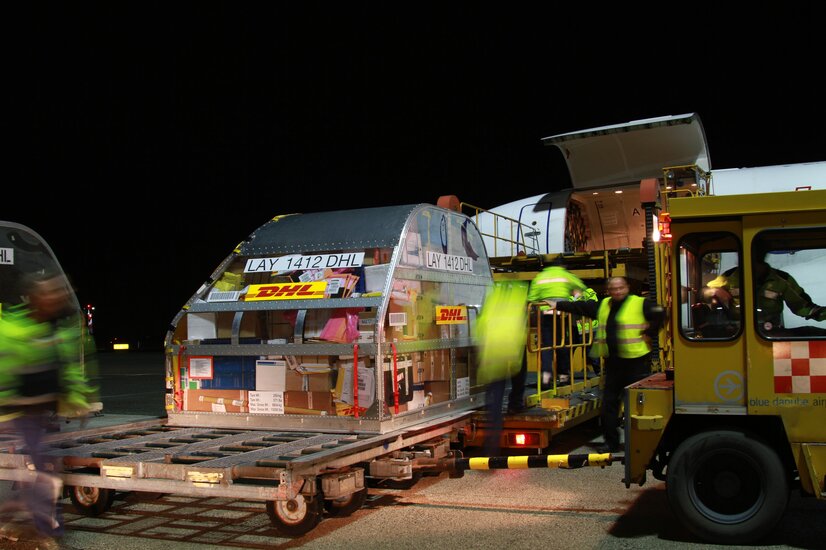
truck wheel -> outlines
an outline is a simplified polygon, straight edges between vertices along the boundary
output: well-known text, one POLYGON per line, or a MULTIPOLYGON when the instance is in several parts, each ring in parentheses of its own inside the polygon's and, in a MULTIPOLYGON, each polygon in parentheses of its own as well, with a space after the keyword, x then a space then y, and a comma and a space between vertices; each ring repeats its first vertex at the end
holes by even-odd
POLYGON ((336 499, 324 500, 324 507, 328 514, 335 517, 345 517, 350 515, 359 509, 365 503, 369 491, 365 488, 349 495, 336 499))
POLYGON ((84 516, 96 517, 106 512, 110 508, 115 496, 115 491, 110 489, 94 487, 74 486, 70 486, 68 489, 70 500, 77 511, 84 516))
POLYGON ((300 494, 293 499, 282 501, 268 501, 266 507, 271 523, 280 533, 289 536, 300 536, 306 534, 319 524, 323 510, 320 494, 311 500, 300 494))
POLYGON ((790 492, 787 474, 777 454, 769 446, 742 433, 733 431, 718 431, 698 434, 689 438, 679 446, 668 464, 666 482, 668 499, 674 513, 692 533, 706 541, 723 544, 747 544, 761 538, 771 531, 781 518, 787 508, 790 492))

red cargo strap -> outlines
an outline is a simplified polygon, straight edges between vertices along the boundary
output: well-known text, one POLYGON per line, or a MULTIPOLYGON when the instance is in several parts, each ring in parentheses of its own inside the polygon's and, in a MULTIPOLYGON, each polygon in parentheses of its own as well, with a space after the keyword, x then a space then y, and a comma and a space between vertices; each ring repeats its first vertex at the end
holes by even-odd
MULTIPOLYGON (((174 393, 174 400, 177 406, 177 412, 183 411, 183 390, 181 389, 180 384, 175 384, 174 393)), ((183 365, 183 357, 186 346, 182 345, 179 348, 178 362, 177 366, 178 372, 173 374, 173 381, 176 375, 181 383, 183 379, 180 375, 180 370, 183 365)))
POLYGON ((398 389, 397 366, 397 352, 396 348, 395 343, 391 344, 392 352, 392 360, 393 366, 392 370, 393 378, 392 382, 393 386, 394 402, 394 413, 399 415, 399 400, 398 389))
POLYGON ((354 414, 355 418, 359 418, 358 393, 358 366, 357 368, 358 360, 358 344, 354 344, 353 377, 353 396, 354 414))

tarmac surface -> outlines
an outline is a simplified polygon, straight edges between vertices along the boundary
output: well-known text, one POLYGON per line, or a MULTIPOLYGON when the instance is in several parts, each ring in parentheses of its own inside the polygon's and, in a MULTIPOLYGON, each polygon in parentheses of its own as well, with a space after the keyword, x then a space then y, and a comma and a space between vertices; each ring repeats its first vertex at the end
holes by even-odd
MULTIPOLYGON (((326 516, 317 527, 302 537, 283 537, 271 526, 264 502, 167 494, 117 493, 110 510, 95 518, 77 514, 68 498, 61 501, 66 531, 59 548, 91 550, 200 550, 275 549, 376 549, 421 550, 425 548, 500 549, 657 549, 736 548, 807 549, 826 548, 826 502, 793 494, 787 513, 775 530, 757 546, 727 546, 704 544, 683 529, 669 509, 664 483, 651 479, 642 487, 626 488, 622 482, 623 466, 619 463, 603 468, 469 471, 460 479, 451 479, 445 474, 423 478, 410 489, 370 488, 367 502, 349 517, 326 516)), ((557 454, 588 451, 601 441, 597 423, 592 420, 554 438, 548 451, 557 454)), ((119 370, 109 364, 107 375, 114 379, 124 374, 131 383, 108 384, 125 393, 155 395, 156 376, 140 374, 140 368, 130 363, 119 370)), ((111 413, 106 410, 125 410, 117 405, 107 408, 107 401, 117 403, 104 391, 104 414, 90 418, 86 427, 92 429, 161 419, 155 414, 111 413)), ((0 541, 1 549, 32 550, 38 546, 22 537, 18 542, 0 541)), ((140 398, 122 398, 125 409, 140 412, 140 398)), ((0 502, 6 501, 12 490, 10 482, 0 482, 0 502)), ((81 428, 79 421, 61 425, 61 434, 81 428)), ((154 411, 157 404, 153 402, 148 410, 154 411)), ((152 360, 150 372, 157 367, 152 360)))

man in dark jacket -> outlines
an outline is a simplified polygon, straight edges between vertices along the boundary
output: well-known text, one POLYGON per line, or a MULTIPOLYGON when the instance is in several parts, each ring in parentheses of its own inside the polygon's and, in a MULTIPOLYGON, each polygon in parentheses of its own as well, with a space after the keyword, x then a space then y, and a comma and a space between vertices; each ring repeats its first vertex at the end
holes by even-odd
POLYGON ((618 415, 624 388, 650 374, 651 350, 649 340, 655 338, 664 318, 664 309, 653 300, 630 294, 630 286, 624 277, 612 277, 608 282, 607 290, 610 295, 601 301, 547 301, 551 308, 598 319, 596 335, 591 350, 591 355, 605 359, 605 379, 601 418, 601 423, 605 442, 599 452, 617 452, 621 450, 618 427, 618 415))

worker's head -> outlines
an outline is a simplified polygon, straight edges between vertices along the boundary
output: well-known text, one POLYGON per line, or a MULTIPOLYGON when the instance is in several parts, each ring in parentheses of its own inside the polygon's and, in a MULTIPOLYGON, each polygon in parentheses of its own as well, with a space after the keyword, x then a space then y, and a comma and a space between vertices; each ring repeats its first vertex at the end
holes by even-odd
POLYGON ((565 258, 560 254, 559 254, 547 265, 550 267, 560 267, 564 268, 566 265, 565 258))
POLYGON ((41 273, 35 273, 25 277, 23 283, 23 290, 32 312, 32 317, 41 322, 61 318, 67 314, 70 301, 70 291, 66 278, 62 273, 51 271, 41 273))
POLYGON ((627 280, 623 277, 612 277, 608 280, 607 287, 607 291, 612 300, 619 301, 623 300, 629 293, 630 288, 627 280))

